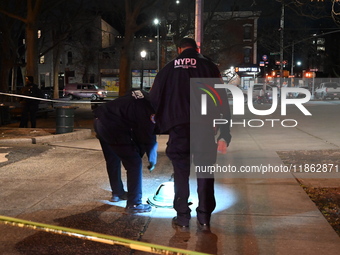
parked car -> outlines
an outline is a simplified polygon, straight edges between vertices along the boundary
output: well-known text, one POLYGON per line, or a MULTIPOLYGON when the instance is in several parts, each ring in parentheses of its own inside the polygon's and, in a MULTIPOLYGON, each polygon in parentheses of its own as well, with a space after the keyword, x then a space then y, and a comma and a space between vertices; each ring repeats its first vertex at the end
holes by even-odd
POLYGON ((96 85, 92 84, 85 84, 74 83, 70 84, 66 84, 66 85, 63 91, 63 96, 71 99, 89 98, 92 100, 99 100, 97 99, 103 100, 107 95, 106 91, 105 90, 100 88, 96 85))
POLYGON ((48 87, 49 88, 41 88, 44 98, 45 99, 51 99, 53 94, 52 88, 48 87))
POLYGON ((334 99, 335 97, 340 98, 340 84, 336 82, 323 82, 325 83, 321 83, 319 87, 315 90, 315 98, 320 98, 323 100, 325 100, 327 98, 334 99))
MULTIPOLYGON (((253 96, 252 94, 253 100, 256 100, 260 95, 261 88, 263 91, 263 95, 266 95, 264 94, 269 93, 270 96, 272 96, 273 87, 270 85, 262 83, 257 83, 252 86, 253 88, 253 96)), ((248 89, 244 90, 243 91, 246 96, 248 93, 248 89)))
MULTIPOLYGON (((294 93, 294 97, 299 98, 305 98, 306 96, 306 94, 298 92, 296 93, 294 93)), ((307 90, 310 91, 310 88, 307 86, 301 86, 303 87, 299 87, 297 88, 302 88, 307 90)))
MULTIPOLYGON (((53 98, 53 94, 54 92, 53 87, 44 87, 40 89, 42 90, 42 91, 44 95, 45 100, 46 99, 51 99, 53 98)), ((58 95, 59 93, 59 98, 63 97, 63 90, 60 89, 58 95)))

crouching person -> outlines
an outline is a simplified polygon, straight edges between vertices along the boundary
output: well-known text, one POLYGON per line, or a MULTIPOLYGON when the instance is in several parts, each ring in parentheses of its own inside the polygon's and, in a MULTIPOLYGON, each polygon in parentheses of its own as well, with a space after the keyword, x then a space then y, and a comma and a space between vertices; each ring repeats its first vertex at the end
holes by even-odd
POLYGON ((94 126, 96 133, 101 145, 106 162, 107 171, 112 191, 112 197, 110 201, 115 202, 122 200, 127 200, 126 211, 129 213, 141 213, 151 211, 151 205, 142 203, 142 158, 145 153, 148 158, 149 164, 148 168, 152 172, 157 160, 157 146, 156 137, 154 133, 155 124, 153 119, 154 111, 149 101, 147 92, 140 90, 132 90, 126 95, 118 98, 102 105, 94 110, 94 118, 95 116, 94 126), (121 177, 121 162, 127 172, 127 192, 125 191, 121 177))

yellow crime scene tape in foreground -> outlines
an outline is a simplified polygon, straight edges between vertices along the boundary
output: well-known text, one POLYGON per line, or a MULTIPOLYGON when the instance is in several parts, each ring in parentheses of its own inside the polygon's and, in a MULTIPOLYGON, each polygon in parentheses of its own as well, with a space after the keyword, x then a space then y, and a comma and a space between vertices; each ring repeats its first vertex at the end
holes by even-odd
POLYGON ((96 232, 86 231, 70 228, 40 223, 9 217, 0 215, 0 223, 2 224, 9 225, 43 231, 82 239, 113 245, 122 245, 131 249, 157 254, 178 255, 207 255, 206 253, 202 253, 194 251, 190 251, 182 249, 175 248, 159 245, 142 242, 114 236, 97 233, 96 232))
POLYGON ((54 103, 71 104, 75 104, 73 103, 80 104, 90 104, 95 103, 98 104, 107 102, 105 101, 97 101, 93 102, 87 101, 79 101, 73 102, 75 101, 64 100, 48 99, 35 97, 23 95, 17 94, 8 93, 0 92, 0 95, 8 96, 13 97, 25 98, 29 99, 33 99, 41 101, 49 102, 54 103))

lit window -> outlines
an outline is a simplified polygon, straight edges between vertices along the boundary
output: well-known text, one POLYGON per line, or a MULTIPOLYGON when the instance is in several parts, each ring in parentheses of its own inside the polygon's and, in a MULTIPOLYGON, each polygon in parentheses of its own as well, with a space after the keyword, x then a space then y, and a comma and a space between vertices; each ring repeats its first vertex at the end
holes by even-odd
POLYGON ((44 64, 45 60, 44 54, 42 57, 41 55, 39 62, 40 64, 44 64))

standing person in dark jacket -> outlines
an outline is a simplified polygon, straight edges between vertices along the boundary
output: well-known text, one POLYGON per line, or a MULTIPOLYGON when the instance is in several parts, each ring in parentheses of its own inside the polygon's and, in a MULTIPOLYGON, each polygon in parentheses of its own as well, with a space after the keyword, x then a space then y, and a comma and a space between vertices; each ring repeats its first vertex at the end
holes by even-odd
MULTIPOLYGON (((178 50, 179 56, 174 60, 169 63, 160 71, 156 77, 150 92, 150 99, 156 111, 155 119, 161 133, 169 133, 169 140, 167 146, 166 153, 172 162, 174 171, 174 184, 175 188, 174 207, 178 215, 173 220, 173 227, 188 228, 191 215, 191 211, 188 205, 190 167, 192 160, 195 165, 211 165, 216 162, 217 150, 217 144, 215 138, 215 131, 213 127, 211 119, 207 122, 202 119, 198 125, 191 125, 198 128, 191 129, 190 122, 191 104, 191 78, 216 78, 222 84, 220 73, 216 65, 211 61, 199 53, 195 40, 188 38, 183 38, 179 44, 178 50), (198 148, 204 148, 204 151, 200 151, 198 148), (192 151, 190 147, 194 148, 192 151)), ((197 190, 199 201, 198 207, 196 208, 197 216, 197 221, 199 228, 209 230, 211 214, 215 208, 216 205, 214 193, 214 178, 212 175, 204 176, 197 174, 197 190)), ((229 124, 223 126, 217 139, 220 144, 224 144, 225 148, 229 145, 231 138, 229 124)), ((224 104, 223 108, 218 108, 224 119, 230 120, 230 111, 227 96, 224 89, 220 94, 224 100, 224 104)), ((197 97, 194 101, 198 102, 197 97)))
POLYGON ((157 161, 157 146, 156 137, 154 134, 154 128, 155 124, 153 119, 154 111, 149 101, 147 92, 139 90, 132 90, 126 95, 102 105, 94 110, 95 120, 94 127, 101 144, 106 163, 110 184, 112 191, 111 202, 117 202, 121 200, 127 200, 126 211, 130 213, 141 213, 151 211, 151 206, 147 204, 142 204, 142 157, 146 152, 149 162, 148 170, 152 171, 157 161), (127 186, 128 192, 124 191, 123 184, 121 177, 121 162, 127 172, 127 186))
MULTIPOLYGON (((28 126, 28 122, 30 119, 31 124, 31 128, 36 128, 36 118, 37 112, 39 109, 39 105, 40 101, 37 99, 24 98, 21 100, 22 108, 21 119, 19 127, 22 128, 27 128, 28 126)), ((33 76, 26 76, 25 79, 25 86, 22 88, 21 93, 22 95, 31 97, 42 98, 42 92, 34 82, 33 76)))

